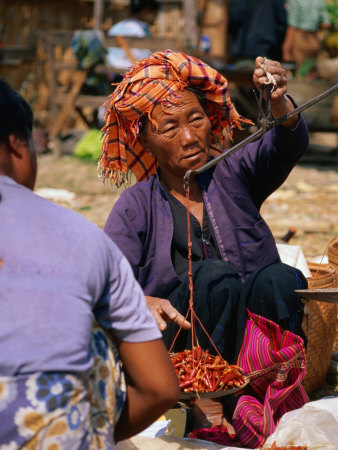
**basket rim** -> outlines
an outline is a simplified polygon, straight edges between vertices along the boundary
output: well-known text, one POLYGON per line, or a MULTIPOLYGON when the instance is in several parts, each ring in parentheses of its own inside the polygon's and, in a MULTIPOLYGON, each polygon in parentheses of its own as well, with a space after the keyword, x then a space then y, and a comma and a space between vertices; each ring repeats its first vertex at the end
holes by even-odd
MULTIPOLYGON (((324 263, 320 264, 320 263, 309 262, 307 263, 312 276, 313 278, 312 270, 319 274, 323 276, 325 275, 329 275, 337 273, 336 272, 336 270, 334 266, 330 263, 324 263)), ((320 278, 319 276, 315 278, 320 278)))

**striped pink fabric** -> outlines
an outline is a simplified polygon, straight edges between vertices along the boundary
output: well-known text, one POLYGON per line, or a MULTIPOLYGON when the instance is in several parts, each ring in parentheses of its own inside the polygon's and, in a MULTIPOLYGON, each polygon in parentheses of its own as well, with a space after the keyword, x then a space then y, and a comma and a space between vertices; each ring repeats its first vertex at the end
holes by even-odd
POLYGON ((250 377, 250 394, 241 396, 237 404, 233 418, 233 425, 240 443, 249 448, 256 448, 262 446, 269 435, 274 431, 279 420, 286 412, 299 408, 309 400, 301 383, 305 374, 305 352, 302 339, 291 332, 285 331, 276 324, 260 316, 248 312, 248 317, 243 344, 238 359, 237 363, 250 377))

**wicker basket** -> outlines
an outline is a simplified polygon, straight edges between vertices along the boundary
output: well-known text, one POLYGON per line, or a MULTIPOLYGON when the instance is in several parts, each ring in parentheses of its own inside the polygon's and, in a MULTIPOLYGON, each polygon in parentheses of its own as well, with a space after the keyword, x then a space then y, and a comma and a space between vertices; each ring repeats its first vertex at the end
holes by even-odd
POLYGON ((336 236, 329 242, 328 247, 328 254, 329 264, 330 264, 335 267, 336 271, 336 284, 338 287, 338 236, 336 236))
MULTIPOLYGON (((336 285, 338 288, 338 236, 336 236, 329 242, 328 249, 328 254, 329 264, 330 264, 335 267, 336 271, 336 285)), ((338 350, 338 321, 337 319, 336 330, 336 335, 334 345, 334 350, 338 350)))
MULTIPOLYGON (((306 353, 306 372, 303 384, 305 389, 308 394, 321 387, 324 381, 330 362, 332 354, 336 331, 336 305, 334 304, 310 300, 306 303, 303 324, 303 329, 308 339, 308 343, 306 353)), ((329 264, 308 263, 312 277, 308 279, 309 288, 316 289, 331 287, 336 287, 336 272, 334 267, 329 264)))

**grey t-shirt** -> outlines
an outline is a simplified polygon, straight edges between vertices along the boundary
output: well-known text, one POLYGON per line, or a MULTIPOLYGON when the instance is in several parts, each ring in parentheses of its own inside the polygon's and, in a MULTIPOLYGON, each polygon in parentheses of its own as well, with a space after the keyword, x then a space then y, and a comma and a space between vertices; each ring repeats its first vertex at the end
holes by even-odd
POLYGON ((162 336, 145 303, 143 292, 136 281, 128 262, 114 243, 96 226, 78 214, 41 198, 6 176, 0 176, 0 377, 42 371, 60 371, 85 372, 93 365, 89 350, 91 333, 91 325, 94 317, 104 327, 112 330, 114 335, 123 341, 132 342, 150 341, 162 336))

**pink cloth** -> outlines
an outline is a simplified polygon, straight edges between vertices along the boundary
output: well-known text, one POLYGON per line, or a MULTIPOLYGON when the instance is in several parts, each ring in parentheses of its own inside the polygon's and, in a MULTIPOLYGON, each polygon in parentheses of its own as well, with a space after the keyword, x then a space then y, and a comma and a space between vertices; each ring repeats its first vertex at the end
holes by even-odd
POLYGON ((288 331, 284 331, 275 323, 248 311, 248 318, 243 342, 237 363, 251 379, 249 386, 251 392, 240 397, 233 416, 233 425, 235 429, 237 438, 241 444, 247 447, 254 448, 262 446, 269 435, 274 431, 279 420, 286 412, 299 408, 308 402, 308 397, 301 383, 305 374, 305 353, 303 341, 300 337, 288 331))

